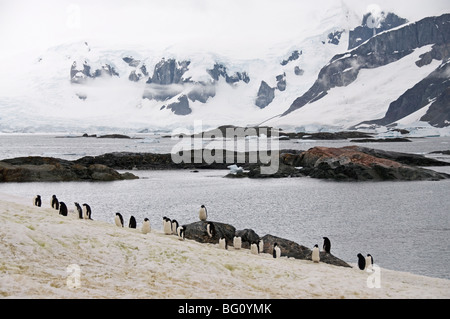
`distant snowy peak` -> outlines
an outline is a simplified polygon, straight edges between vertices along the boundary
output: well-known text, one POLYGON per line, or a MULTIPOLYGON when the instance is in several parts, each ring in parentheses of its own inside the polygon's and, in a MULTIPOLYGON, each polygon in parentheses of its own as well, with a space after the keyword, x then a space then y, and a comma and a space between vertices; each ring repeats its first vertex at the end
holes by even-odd
MULTIPOLYGON (((440 108, 434 107, 430 109, 435 112, 433 118, 444 117, 439 121, 433 120, 433 125, 442 126, 448 126, 450 121, 449 112, 448 93, 445 93, 450 86, 448 67, 450 40, 450 14, 445 14, 439 17, 431 17, 377 34, 350 51, 334 56, 320 71, 317 79, 310 89, 294 101, 288 110, 282 114, 287 117, 291 113, 308 105, 315 106, 319 100, 326 99, 327 95, 338 88, 346 88, 351 91, 352 85, 358 78, 362 70, 369 70, 377 77, 375 70, 400 60, 413 53, 416 49, 431 45, 431 50, 421 55, 419 60, 411 64, 410 68, 411 72, 420 67, 430 64, 434 59, 442 62, 441 66, 415 86, 400 96, 393 96, 388 111, 383 119, 363 122, 384 125, 392 123, 420 109, 432 101, 439 103, 440 108)), ((390 17, 383 21, 401 21, 397 18, 390 17)), ((394 81, 390 86, 397 86, 394 81)), ((366 103, 361 99, 361 104, 366 103)), ((394 68, 391 72, 397 72, 394 68)), ((422 120, 427 119, 426 115, 422 120)), ((337 103, 332 101, 328 103, 337 103)))

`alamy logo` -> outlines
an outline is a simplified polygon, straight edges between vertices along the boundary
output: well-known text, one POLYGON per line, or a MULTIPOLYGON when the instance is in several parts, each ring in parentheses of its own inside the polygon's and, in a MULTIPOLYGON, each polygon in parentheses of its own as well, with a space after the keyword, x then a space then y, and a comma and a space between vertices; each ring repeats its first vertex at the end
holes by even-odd
POLYGON ((367 267, 366 272, 370 273, 367 279, 367 287, 370 288, 381 288, 381 270, 379 266, 375 264, 374 264, 367 267))
POLYGON ((246 163, 253 164, 260 164, 260 173, 266 175, 271 175, 277 173, 279 166, 279 133, 276 129, 265 127, 260 127, 256 128, 252 127, 247 128, 239 127, 228 127, 224 129, 216 129, 204 132, 201 121, 194 121, 194 132, 182 133, 172 132, 172 139, 179 142, 172 148, 171 155, 172 161, 177 164, 183 163, 196 164, 206 163, 207 164, 219 163, 234 164, 246 163))
POLYGON ((80 282, 81 274, 81 269, 79 265, 75 264, 71 264, 67 266, 66 271, 66 272, 70 274, 68 275, 66 280, 66 284, 69 289, 75 289, 80 287, 81 285, 81 280, 80 282))

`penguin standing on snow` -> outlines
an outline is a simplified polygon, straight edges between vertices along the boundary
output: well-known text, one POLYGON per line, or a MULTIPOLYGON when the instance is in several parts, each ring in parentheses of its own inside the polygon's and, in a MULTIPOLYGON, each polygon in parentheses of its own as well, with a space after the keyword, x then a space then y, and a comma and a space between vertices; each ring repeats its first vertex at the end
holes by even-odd
POLYGON ((233 241, 233 245, 235 249, 241 249, 242 245, 242 238, 238 236, 234 236, 233 241))
POLYGON ((74 202, 75 205, 79 216, 79 219, 83 219, 83 212, 81 207, 78 202, 74 202))
POLYGON ((227 242, 225 237, 223 237, 219 239, 219 248, 227 250, 228 249, 227 242))
POLYGON ((199 212, 199 219, 202 221, 206 221, 207 219, 207 210, 205 206, 203 205, 202 204, 199 212))
POLYGON ((91 216, 91 207, 87 204, 85 203, 81 206, 83 206, 83 215, 84 219, 92 219, 91 216))
POLYGON ((52 195, 51 203, 51 207, 57 210, 59 210, 59 202, 56 196, 57 195, 52 195))
POLYGON ((263 253, 264 249, 264 244, 262 239, 261 238, 258 242, 258 249, 259 253, 263 253))
POLYGON ((259 254, 259 248, 258 243, 254 242, 251 245, 250 250, 251 248, 251 253, 256 255, 259 254))
POLYGON ((186 227, 184 226, 179 226, 177 230, 177 234, 180 240, 185 240, 185 233, 186 227))
POLYGON ((212 222, 208 222, 206 227, 208 236, 211 238, 215 236, 216 233, 214 224, 212 222))
POLYGON ((119 227, 124 227, 124 224, 122 215, 120 213, 116 213, 115 218, 115 224, 119 227))
POLYGON ((177 235, 177 230, 179 226, 179 224, 177 220, 173 219, 171 222, 171 224, 172 234, 177 235))
POLYGON ((36 195, 33 200, 33 205, 36 206, 41 207, 42 201, 41 202, 41 197, 40 195, 36 195))
POLYGON ((330 240, 326 237, 323 237, 324 241, 323 245, 323 249, 326 253, 330 253, 331 248, 331 244, 330 240))
POLYGON ((311 258, 313 262, 318 263, 320 260, 320 253, 318 245, 317 244, 313 247, 312 254, 311 258))
POLYGON ((358 266, 360 270, 364 270, 366 266, 366 261, 364 257, 361 253, 359 253, 357 254, 358 260, 358 266))
POLYGON ((166 235, 172 234, 172 228, 171 219, 170 219, 165 216, 163 218, 163 230, 166 235))
POLYGON ((280 258, 281 256, 281 250, 277 243, 274 243, 273 250, 273 258, 280 258))
POLYGON ((145 234, 150 233, 151 229, 150 222, 148 218, 145 218, 143 223, 142 225, 142 229, 141 229, 143 234, 145 234))
POLYGON ((59 214, 65 216, 69 215, 68 214, 68 210, 66 204, 63 202, 59 202, 59 214))
POLYGON ((136 220, 134 216, 131 216, 129 222, 129 228, 136 228, 136 220))

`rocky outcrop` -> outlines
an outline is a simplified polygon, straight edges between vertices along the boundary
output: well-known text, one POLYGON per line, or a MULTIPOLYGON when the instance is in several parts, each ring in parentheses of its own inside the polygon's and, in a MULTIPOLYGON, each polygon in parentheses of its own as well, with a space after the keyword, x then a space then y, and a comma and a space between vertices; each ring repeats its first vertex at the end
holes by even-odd
POLYGON ((445 127, 450 125, 450 86, 447 75, 450 73, 450 50, 444 54, 447 54, 446 59, 439 67, 413 87, 409 89, 396 100, 391 103, 384 117, 380 119, 362 122, 361 124, 372 124, 385 125, 392 123, 429 105, 427 112, 420 120, 428 122, 432 125, 438 127, 445 127))
POLYGON ((97 69, 93 72, 91 72, 91 67, 87 61, 85 61, 82 63, 78 63, 74 61, 71 67, 70 74, 70 79, 71 83, 76 84, 84 84, 88 78, 92 78, 93 79, 99 77, 108 76, 110 77, 115 76, 119 77, 119 74, 114 67, 109 64, 105 64, 101 65, 99 69, 97 69))
POLYGON ((121 174, 113 169, 101 164, 82 165, 71 161, 48 157, 20 157, 22 158, 7 159, 0 161, 0 182, 50 182, 73 181, 111 181, 138 178, 130 173, 121 174))
MULTIPOLYGON (((305 260, 311 260, 312 250, 306 247, 289 240, 268 234, 262 237, 261 237, 252 229, 237 230, 234 226, 227 224, 213 221, 215 232, 214 236, 210 237, 209 236, 206 229, 207 223, 206 221, 200 221, 185 225, 185 238, 194 240, 201 243, 218 244, 220 238, 225 237, 229 248, 227 249, 233 249, 233 240, 234 236, 239 236, 242 240, 242 249, 249 249, 251 243, 261 240, 263 241, 263 251, 259 252, 272 254, 273 246, 275 242, 281 247, 281 256, 305 260)), ((328 253, 320 252, 321 262, 344 267, 352 267, 344 261, 328 253)))
POLYGON ((265 81, 261 81, 256 100, 255 101, 255 105, 262 109, 263 108, 264 108, 272 102, 275 96, 275 88, 271 88, 265 81))
POLYGON ((182 96, 178 97, 177 101, 169 104, 167 106, 163 106, 163 108, 165 107, 168 109, 172 110, 173 113, 177 115, 186 115, 191 113, 192 111, 189 105, 189 103, 188 99, 186 95, 180 95, 182 96))
POLYGON ((373 22, 368 22, 368 19, 371 18, 371 13, 365 14, 362 21, 362 25, 357 27, 349 32, 349 42, 348 49, 350 50, 365 42, 376 34, 381 32, 386 31, 404 24, 408 22, 407 19, 404 19, 390 12, 386 14, 383 12, 379 18, 378 25, 374 25, 373 22))
MULTIPOLYGON (((322 147, 315 147, 298 155, 285 154, 281 161, 287 165, 301 167, 298 173, 315 178, 324 179, 331 179, 339 181, 375 181, 398 180, 408 181, 419 180, 438 180, 450 178, 450 175, 415 166, 404 164, 400 161, 401 156, 399 155, 396 161, 386 158, 389 152, 381 151, 375 151, 371 153, 368 149, 353 147, 334 148, 322 147), (385 154, 384 158, 379 154, 385 154)), ((450 165, 448 163, 441 165, 450 165)), ((406 161, 405 157, 402 161, 406 161)))
MULTIPOLYGON (((427 45, 433 44, 438 46, 447 45, 450 41, 450 14, 445 14, 438 17, 431 17, 423 19, 415 23, 409 24, 390 31, 379 34, 371 38, 363 44, 348 52, 334 56, 331 60, 319 73, 318 78, 311 88, 304 94, 295 100, 287 111, 283 113, 283 117, 295 110, 320 99, 327 95, 329 90, 335 87, 341 87, 346 86, 356 80, 360 70, 376 68, 397 61, 411 53, 417 48, 427 45)), ((442 86, 438 91, 431 95, 436 96, 442 91, 442 86)), ((414 89, 417 95, 422 94, 414 89)), ((423 98, 433 97, 429 95, 423 98)))

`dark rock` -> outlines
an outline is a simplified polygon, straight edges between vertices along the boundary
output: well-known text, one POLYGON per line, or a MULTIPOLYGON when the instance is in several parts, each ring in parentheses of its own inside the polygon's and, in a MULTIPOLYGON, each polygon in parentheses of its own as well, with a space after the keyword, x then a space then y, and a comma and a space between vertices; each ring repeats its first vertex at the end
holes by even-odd
POLYGON ((140 64, 140 60, 137 60, 132 57, 125 57, 121 58, 130 66, 132 67, 136 67, 140 64))
POLYGON ((214 84, 205 83, 197 82, 199 83, 195 83, 193 88, 189 91, 188 96, 189 100, 190 100, 194 102, 198 100, 199 101, 205 104, 210 97, 214 97, 216 93, 215 86, 214 84))
POLYGON ((255 105, 261 108, 264 108, 272 102, 275 96, 274 92, 276 88, 271 88, 265 81, 261 81, 261 83, 257 96, 255 103, 255 105))
POLYGON ((260 239, 260 237, 254 230, 250 229, 245 229, 243 230, 238 230, 235 232, 235 236, 240 237, 241 237, 242 243, 242 248, 244 248, 249 249, 251 244, 251 243, 256 242, 260 239))
POLYGON ((179 97, 177 102, 172 103, 166 106, 168 110, 169 108, 173 113, 177 115, 186 115, 191 113, 192 111, 189 105, 189 103, 188 99, 186 95, 183 95, 179 97))
MULTIPOLYGON (((369 25, 368 27, 368 19, 371 15, 370 13, 366 13, 363 18, 362 25, 349 32, 349 43, 348 50, 352 49, 363 43, 369 39, 374 36, 374 29, 369 25)), ((404 24, 408 22, 407 20, 400 17, 392 13, 387 14, 383 13, 382 21, 379 27, 375 29, 375 34, 386 31, 404 24)))
POLYGON ((281 91, 285 91, 286 87, 286 75, 285 73, 281 75, 279 75, 276 77, 277 83, 277 89, 281 91))
POLYGON ((340 44, 339 43, 343 32, 344 34, 344 30, 339 30, 328 34, 328 43, 336 45, 340 44))
POLYGON ((235 228, 231 225, 218 222, 213 222, 216 233, 213 237, 209 237, 206 228, 208 221, 199 221, 190 224, 184 225, 186 227, 185 234, 185 238, 194 240, 198 242, 205 243, 217 244, 220 238, 225 237, 228 245, 231 246, 233 245, 233 240, 235 232, 235 228))
POLYGON ((0 182, 48 182, 71 181, 108 181, 128 179, 138 178, 131 173, 125 174, 121 174, 114 170, 102 164, 82 165, 75 162, 49 157, 19 157, 21 158, 7 159, 0 161, 0 182))
POLYGON ((178 62, 174 59, 170 59, 166 60, 164 58, 154 66, 155 67, 151 82, 152 83, 164 85, 181 83, 183 74, 187 71, 190 61, 186 61, 178 62))
POLYGON ((284 66, 288 64, 289 62, 294 61, 298 59, 302 53, 302 51, 294 50, 291 55, 286 59, 281 62, 281 65, 284 66))
POLYGON ((407 181, 418 180, 437 180, 450 178, 450 175, 433 171, 419 167, 407 165, 390 159, 374 156, 366 149, 355 147, 332 148, 324 147, 315 147, 298 156, 296 163, 303 167, 300 171, 303 175, 321 179, 331 179, 341 181, 366 181, 403 180, 407 181))
MULTIPOLYGON (((269 234, 262 237, 264 245, 264 252, 271 252, 273 248, 274 243, 277 243, 281 250, 281 256, 284 256, 298 259, 307 260, 311 260, 312 250, 307 247, 301 245, 292 241, 278 237, 269 234)), ((335 265, 335 266, 350 267, 346 262, 334 256, 330 253, 320 252, 320 261, 325 263, 335 265)))
POLYGON ((304 70, 299 67, 300 66, 295 66, 294 71, 295 75, 300 76, 302 76, 304 74, 304 70))

